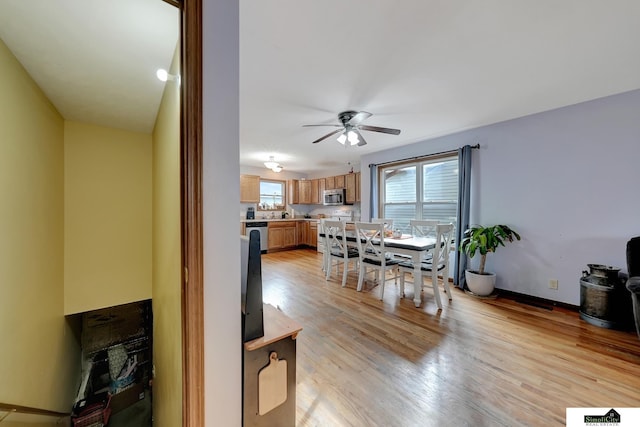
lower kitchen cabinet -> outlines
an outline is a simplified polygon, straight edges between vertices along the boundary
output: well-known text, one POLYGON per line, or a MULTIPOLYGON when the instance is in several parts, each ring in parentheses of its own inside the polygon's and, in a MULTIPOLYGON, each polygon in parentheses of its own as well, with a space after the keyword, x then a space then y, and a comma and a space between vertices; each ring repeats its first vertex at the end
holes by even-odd
POLYGON ((312 220, 310 221, 274 221, 268 223, 268 250, 275 250, 292 249, 301 246, 317 247, 318 233, 317 229, 318 225, 317 221, 312 220))
POLYGON ((297 244, 297 226, 296 221, 282 221, 280 222, 269 222, 268 227, 268 250, 272 250, 294 248, 297 244))
POLYGON ((307 234, 307 241, 309 246, 313 247, 317 247, 318 241, 317 242, 318 236, 318 222, 314 221, 310 221, 309 223, 308 221, 309 229, 309 230, 307 234))
POLYGON ((300 221, 297 223, 298 245, 303 245, 307 244, 308 236, 308 222, 306 221, 300 221))
POLYGON ((318 224, 317 221, 303 221, 298 224, 298 245, 301 246, 317 247, 317 228, 318 224))

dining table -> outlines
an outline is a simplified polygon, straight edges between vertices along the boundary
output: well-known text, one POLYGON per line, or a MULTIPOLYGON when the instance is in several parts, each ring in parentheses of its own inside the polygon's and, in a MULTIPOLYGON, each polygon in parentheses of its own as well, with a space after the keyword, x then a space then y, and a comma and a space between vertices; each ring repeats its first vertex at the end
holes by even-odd
MULTIPOLYGON (((429 252, 435 248, 436 242, 436 237, 418 236, 404 234, 398 237, 384 237, 384 247, 394 253, 410 257, 414 267, 414 278, 413 282, 414 286, 414 296, 413 301, 417 309, 421 306, 422 274, 421 263, 429 252)), ((347 231, 346 236, 348 242, 357 243, 357 237, 355 231, 347 231)), ((437 282, 438 269, 432 269, 431 280, 437 282)), ((434 296, 439 304, 440 297, 439 292, 434 296)), ((324 238, 325 234, 321 232, 320 237, 324 238)), ((376 238, 371 242, 376 243, 376 238)), ((324 267, 329 268, 325 263, 324 267)))

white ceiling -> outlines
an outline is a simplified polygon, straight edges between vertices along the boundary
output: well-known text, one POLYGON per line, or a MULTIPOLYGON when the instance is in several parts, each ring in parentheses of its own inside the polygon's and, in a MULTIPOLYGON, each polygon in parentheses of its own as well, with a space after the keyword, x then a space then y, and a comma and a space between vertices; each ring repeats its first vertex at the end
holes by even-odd
POLYGON ((0 37, 14 54, 65 119, 149 133, 153 128, 164 85, 155 75, 157 68, 169 69, 179 35, 179 14, 176 8, 160 0, 0 0, 0 37))
POLYGON ((270 0, 240 2, 241 163, 258 165, 273 153, 287 170, 309 171, 343 165, 367 152, 372 152, 634 89, 640 88, 640 0, 532 0, 425 0, 403 1, 381 0, 270 0), (364 132, 368 145, 347 150, 332 138, 312 146, 312 142, 333 128, 301 128, 302 124, 335 123, 337 113, 346 109, 364 110, 375 114, 364 123, 402 129, 400 136, 364 132))
MULTIPOLYGON (((640 88, 640 2, 636 0, 483 0, 406 0, 401 2, 388 0, 266 0, 240 2, 240 164, 259 167, 272 154, 288 171, 309 172, 345 167, 347 162, 358 163, 360 155, 596 98, 640 88), (333 128, 302 128, 303 124, 336 123, 338 112, 351 109, 374 113, 364 124, 402 129, 400 136, 363 132, 368 145, 346 149, 331 138, 315 145, 310 143, 333 128)), ((155 69, 169 66, 178 32, 178 15, 176 9, 160 0, 0 0, 0 35, 65 118, 148 132, 153 125, 163 86, 155 77, 155 69)))

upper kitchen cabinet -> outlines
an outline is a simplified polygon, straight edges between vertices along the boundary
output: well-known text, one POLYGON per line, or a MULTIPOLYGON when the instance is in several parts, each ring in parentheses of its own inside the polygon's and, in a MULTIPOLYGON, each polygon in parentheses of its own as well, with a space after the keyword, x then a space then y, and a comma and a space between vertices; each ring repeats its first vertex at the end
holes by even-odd
POLYGON ((311 202, 312 204, 316 204, 320 203, 319 183, 319 179, 314 179, 310 181, 311 183, 311 202))
POLYGON ((345 188, 345 176, 343 175, 339 175, 334 177, 335 181, 335 185, 334 188, 337 189, 345 188))
POLYGON ((360 202, 361 200, 361 174, 360 172, 356 172, 355 174, 356 192, 355 190, 356 196, 356 202, 360 202))
POLYGON ((260 203, 260 176, 250 175, 240 175, 240 203, 260 203))
POLYGON ((356 177, 354 173, 351 173, 346 175, 342 176, 344 183, 344 187, 346 190, 346 203, 354 203, 356 200, 356 177))
POLYGON ((321 178, 317 180, 318 182, 318 197, 316 203, 321 204, 325 203, 324 202, 323 192, 325 191, 326 187, 326 182, 325 178, 321 178))
POLYGON ((289 180, 287 181, 288 187, 288 195, 287 193, 288 199, 288 204, 298 204, 300 203, 299 198, 299 180, 289 180))
POLYGON ((321 178, 319 179, 315 179, 311 180, 311 204, 323 204, 323 193, 325 189, 325 178, 321 178))
POLYGON ((308 180, 299 180, 298 183, 299 195, 299 199, 298 203, 303 204, 310 204, 315 202, 312 199, 312 182, 308 180))
POLYGON ((334 189, 338 187, 336 187, 335 177, 333 176, 325 178, 325 183, 326 185, 325 189, 328 190, 334 189))

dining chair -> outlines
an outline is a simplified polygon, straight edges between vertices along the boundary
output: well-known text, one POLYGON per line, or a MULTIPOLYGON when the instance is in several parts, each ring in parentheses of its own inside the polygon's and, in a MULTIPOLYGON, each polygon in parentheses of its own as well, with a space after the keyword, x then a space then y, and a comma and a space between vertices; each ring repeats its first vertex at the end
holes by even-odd
MULTIPOLYGON (((442 305, 438 285, 438 273, 441 272, 444 288, 449 300, 452 300, 452 294, 449 285, 449 260, 454 227, 452 223, 446 224, 436 224, 436 240, 431 259, 426 259, 421 262, 421 271, 426 272, 431 274, 433 292, 438 309, 442 309, 442 305)), ((414 273, 414 264, 409 261, 399 263, 400 277, 400 292, 404 298, 405 273, 414 273)), ((422 288, 424 280, 420 287, 422 288)))
POLYGON ((356 264, 359 259, 359 254, 358 250, 348 245, 346 234, 346 225, 344 221, 334 221, 326 220, 323 225, 325 246, 325 251, 328 261, 326 268, 326 280, 330 279, 334 260, 336 267, 336 274, 338 274, 340 264, 343 265, 342 287, 345 287, 348 271, 349 262, 353 260, 354 266, 354 271, 357 271, 356 264))
POLYGON ((417 237, 431 237, 435 238, 437 234, 436 229, 437 225, 439 224, 439 220, 419 220, 412 219, 410 222, 410 231, 412 236, 417 237))
MULTIPOLYGON (((426 237, 437 238, 437 226, 440 222, 437 220, 419 220, 412 219, 410 222, 410 234, 414 237, 426 237)), ((431 251, 425 256, 424 260, 428 260, 432 258, 433 252, 431 251)))
POLYGON ((367 273, 367 269, 372 269, 376 271, 376 277, 379 281, 381 288, 381 293, 380 298, 382 301, 384 294, 384 284, 388 279, 386 275, 387 271, 391 271, 395 274, 391 279, 397 279, 399 272, 398 267, 400 260, 393 258, 393 254, 385 249, 384 237, 385 227, 384 223, 378 223, 356 222, 355 224, 358 248, 360 256, 359 258, 360 264, 357 291, 361 291, 367 273))
MULTIPOLYGON (((325 242, 326 238, 323 238, 316 243, 322 247, 321 251, 323 255, 322 262, 322 271, 326 273, 327 265, 327 252, 325 242)), ((324 224, 326 220, 321 218, 318 224, 318 230, 319 234, 324 234, 324 224)))

